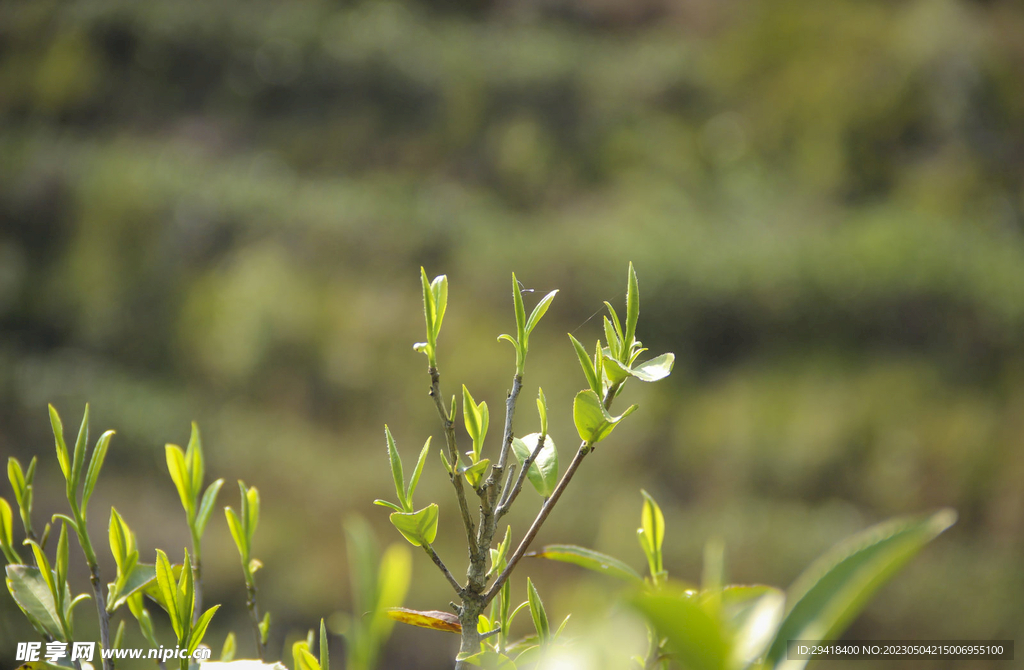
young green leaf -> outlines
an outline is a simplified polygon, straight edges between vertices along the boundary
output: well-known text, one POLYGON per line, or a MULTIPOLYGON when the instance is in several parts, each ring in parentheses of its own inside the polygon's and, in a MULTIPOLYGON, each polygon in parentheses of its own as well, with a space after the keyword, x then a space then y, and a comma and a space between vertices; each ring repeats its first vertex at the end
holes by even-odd
POLYGON ((58 461, 66 481, 70 482, 72 474, 71 467, 71 463, 64 438, 62 422, 55 408, 52 404, 48 405, 51 424, 55 440, 58 461))
POLYGON ((405 511, 404 509, 395 504, 385 500, 377 499, 372 502, 377 505, 381 506, 386 507, 400 513, 405 511))
POLYGON ((485 473, 490 464, 490 459, 483 459, 462 469, 461 473, 465 476, 467 481, 474 489, 479 487, 485 473))
POLYGON ((184 452, 177 445, 165 444, 165 454, 168 471, 175 486, 184 509, 190 522, 194 519, 195 514, 193 493, 191 489, 192 480, 189 475, 184 452))
POLYGON ((413 495, 417 486, 422 473, 429 450, 431 437, 428 437, 422 449, 420 454, 412 476, 408 485, 405 491, 405 498, 409 503, 411 508, 413 505, 413 495))
POLYGON ((8 478, 14 492, 16 502, 22 506, 25 492, 27 486, 24 473, 20 463, 15 457, 8 457, 8 478))
POLYGON ((103 433, 99 439, 94 450, 86 473, 86 477, 82 500, 82 510, 87 509, 89 500, 95 487, 107 453, 110 441, 115 433, 111 430, 103 433))
MULTIPOLYGON (((156 570, 158 591, 163 604, 168 612, 173 630, 178 640, 182 640, 184 635, 184 626, 180 616, 181 606, 181 595, 178 590, 171 565, 165 553, 157 548, 156 570)), ((182 572, 191 572, 189 569, 182 572)))
POLYGON ((326 629, 324 619, 321 618, 319 636, 319 661, 321 670, 329 670, 329 654, 326 629))
POLYGON ((606 315, 603 319, 603 326, 606 340, 609 346, 610 353, 610 357, 617 359, 621 359, 621 339, 608 317, 606 315))
POLYGON ((205 466, 202 448, 201 438, 198 426, 195 422, 192 422, 189 442, 186 449, 185 456, 188 471, 191 479, 190 488, 193 498, 193 506, 196 501, 201 490, 205 472, 205 466))
POLYGON ((592 571, 609 576, 638 585, 643 585, 643 580, 639 573, 627 564, 611 556, 589 549, 573 545, 556 544, 544 546, 536 552, 527 554, 527 556, 540 558, 574 564, 592 571))
POLYGON ((548 309, 555 296, 558 292, 558 289, 550 292, 541 299, 532 311, 526 323, 525 331, 526 341, 528 344, 528 338, 548 309))
POLYGON ((612 350, 609 348, 605 348, 602 353, 602 366, 604 374, 611 384, 619 384, 628 378, 632 374, 630 370, 612 356, 612 350))
POLYGON ((401 507, 407 511, 413 511, 406 497, 405 490, 404 475, 402 461, 393 438, 387 425, 385 425, 385 430, 388 453, 395 487, 396 491, 401 507))
MULTIPOLYGON (((865 605, 869 597, 927 544, 955 523, 957 515, 950 508, 928 516, 897 519, 876 525, 845 540, 811 564, 794 583, 786 597, 791 604, 766 658, 774 665, 786 658, 787 639, 831 640, 839 635, 865 605)), ((807 662, 796 663, 787 661, 787 670, 802 668, 807 662)))
POLYGON ((21 560, 20 556, 14 548, 13 543, 13 516, 11 508, 9 504, 4 498, 0 497, 0 548, 6 557, 8 562, 14 564, 20 564, 21 560))
POLYGON ((548 419, 546 398, 542 388, 539 388, 537 401, 538 412, 541 425, 541 433, 546 435, 548 432, 548 419))
POLYGON ((246 529, 249 545, 251 546, 254 535, 259 522, 260 512, 260 499, 258 490, 255 486, 251 486, 245 493, 244 498, 246 503, 246 512, 248 513, 246 519, 246 529))
POLYGON ((477 404, 472 397, 465 385, 463 385, 463 411, 466 428, 473 442, 473 459, 475 463, 479 458, 489 425, 489 411, 485 400, 477 404))
POLYGON ((244 563, 248 563, 249 553, 249 547, 241 520, 236 512, 230 507, 225 507, 225 514, 230 532, 233 538, 244 563))
POLYGON ((394 512, 390 516, 391 522, 408 541, 415 546, 430 545, 436 537, 438 522, 438 505, 433 503, 417 512, 405 513, 394 512))
POLYGON ((433 330, 435 346, 440 332, 447 305, 448 291, 448 280, 446 275, 440 275, 431 282, 431 291, 435 309, 435 313, 433 330))
POLYGON ((89 406, 87 402, 85 409, 83 418, 75 445, 72 457, 71 474, 72 474, 70 482, 71 490, 77 492, 85 457, 87 447, 89 428, 89 406))
POLYGON ((666 377, 671 373, 674 363, 674 354, 670 353, 666 353, 645 362, 629 370, 629 374, 642 381, 649 382, 657 381, 666 377))
POLYGON ((435 344, 434 334, 436 333, 435 324, 436 307, 432 290, 424 268, 421 265, 421 280, 423 292, 424 310, 428 342, 432 351, 435 344))
POLYGON ((637 405, 632 405, 621 415, 617 417, 613 416, 607 411, 596 393, 592 390, 585 390, 578 393, 574 401, 574 421, 580 437, 590 445, 594 445, 609 435, 617 424, 624 418, 637 409, 637 405))
POLYGON ((222 646, 222 650, 219 658, 220 662, 229 662, 235 659, 234 658, 237 650, 237 644, 235 636, 233 632, 229 632, 226 637, 222 646))
POLYGON ((550 637, 551 633, 547 615, 542 601, 536 588, 528 576, 527 581, 528 601, 530 610, 534 625, 541 642, 546 642, 550 637))
POLYGON ((57 586, 56 594, 58 602, 58 607, 62 606, 62 598, 63 588, 67 583, 69 560, 69 550, 67 528, 67 524, 62 524, 59 536, 56 555, 56 569, 55 582, 57 586))
POLYGON ((258 626, 259 630, 261 643, 266 646, 269 636, 269 632, 271 621, 271 615, 269 611, 265 613, 258 626))
POLYGON ((593 363, 582 344, 571 334, 568 334, 571 340, 586 378, 591 390, 598 395, 602 392, 602 387, 593 363))
POLYGON ((644 500, 641 516, 641 527, 637 530, 639 543, 647 558, 651 575, 655 580, 663 571, 662 548, 665 530, 665 523, 663 514, 657 503, 645 490, 641 490, 644 500))
POLYGON ((517 326, 517 339, 525 353, 527 340, 525 308, 523 302, 520 284, 513 271, 512 276, 512 284, 515 315, 517 326))
POLYGON ((198 619, 193 627, 187 645, 189 653, 193 653, 202 641, 210 622, 220 605, 215 605, 203 613, 198 619))
POLYGON ((626 301, 627 305, 626 326, 623 336, 624 346, 628 354, 628 349, 632 346, 635 340, 635 336, 639 313, 640 303, 638 285, 636 274, 632 262, 629 263, 628 280, 626 301))
POLYGON ((119 649, 123 648, 123 643, 125 631, 125 621, 122 619, 119 623, 112 644, 112 649, 119 649))
MULTIPOLYGON (((537 457, 530 466, 527 473, 528 479, 542 497, 547 498, 552 494, 558 482, 558 457, 556 445, 550 435, 546 435, 544 440, 544 444, 537 457)), ((542 435, 541 433, 532 433, 520 438, 513 438, 512 446, 514 454, 521 465, 532 455, 537 446, 542 435)))
POLYGON ((125 578, 116 582, 112 585, 108 584, 108 611, 113 612, 126 602, 137 592, 151 587, 156 579, 155 565, 140 563, 135 563, 125 578))
POLYGON ((203 535, 210 516, 212 513, 219 491, 224 483, 224 479, 218 479, 210 484, 207 488, 203 496, 198 510, 196 515, 195 526, 196 532, 199 536, 203 535))
POLYGON ((309 642, 304 640, 293 643, 292 649, 295 670, 321 670, 318 662, 314 656, 309 652, 309 642))

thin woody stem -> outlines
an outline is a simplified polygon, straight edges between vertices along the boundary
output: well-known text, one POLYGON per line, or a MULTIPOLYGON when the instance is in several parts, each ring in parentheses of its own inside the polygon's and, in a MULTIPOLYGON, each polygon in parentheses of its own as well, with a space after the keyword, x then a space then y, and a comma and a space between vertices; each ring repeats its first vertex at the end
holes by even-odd
POLYGON ((253 575, 246 573, 246 580, 247 598, 246 605, 252 621, 256 645, 259 658, 261 661, 265 660, 265 646, 263 642, 263 637, 260 628, 260 616, 257 601, 257 589, 253 575))
POLYGON ((464 590, 457 581, 439 556, 430 544, 421 545, 424 550, 431 558, 441 571, 460 597, 464 594, 464 590))
MULTIPOLYGON (((508 561, 507 566, 496 579, 484 595, 483 601, 485 606, 495 597, 525 554, 533 540, 548 517, 585 457, 592 450, 592 446, 587 441, 583 441, 572 461, 563 475, 549 499, 545 502, 528 531, 508 561)), ((615 384, 607 390, 603 403, 607 410, 611 404, 621 384, 615 384)))
MULTIPOLYGON (((435 367, 430 367, 428 371, 431 378, 430 394, 433 399, 444 428, 449 461, 453 468, 457 467, 459 456, 455 435, 455 426, 444 406, 439 387, 439 370, 435 367)), ((475 527, 471 517, 461 476, 455 471, 450 476, 458 501, 469 544, 470 556, 475 558, 479 553, 475 535, 475 527)))
POLYGON ((515 483, 510 490, 506 485, 506 490, 504 499, 497 509, 495 515, 497 520, 500 520, 509 510, 522 489, 526 479, 528 471, 544 447, 547 435, 542 434, 534 450, 523 464, 522 469, 515 483))

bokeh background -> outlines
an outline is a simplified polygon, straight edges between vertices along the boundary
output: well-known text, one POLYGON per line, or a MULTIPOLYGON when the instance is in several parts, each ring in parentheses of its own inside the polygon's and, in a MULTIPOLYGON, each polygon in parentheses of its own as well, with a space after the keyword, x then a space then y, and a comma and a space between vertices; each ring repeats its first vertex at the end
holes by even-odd
MULTIPOLYGON (((643 302, 639 336, 654 352, 675 351, 679 360, 670 380, 626 391, 641 407, 582 470, 539 539, 590 545, 643 566, 634 535, 644 486, 668 514, 667 568, 680 579, 698 579, 704 542, 723 537, 731 580, 787 585, 807 562, 844 536, 888 516, 953 506, 961 520, 886 587, 848 633, 853 638, 1013 638, 1024 630, 1024 12, 1011 1, 504 0, 332 1, 12 0, 0 4, 0 454, 39 457, 36 524, 64 508, 45 405, 52 401, 72 427, 89 400, 95 430, 118 430, 89 520, 103 550, 108 506, 115 505, 138 532, 144 558, 158 546, 180 553, 189 535, 162 456, 164 442, 186 443, 193 418, 203 430, 209 475, 259 486, 265 511, 256 541, 262 599, 274 618, 272 651, 350 602, 342 523, 351 513, 367 516, 384 544, 396 539, 383 510, 369 504, 391 490, 382 427, 388 422, 408 460, 440 426, 427 395, 425 360, 411 345, 423 338, 419 268, 451 278, 450 304, 440 347, 443 386, 453 394, 463 382, 497 414, 511 379, 514 354, 496 335, 514 328, 508 277, 514 270, 531 289, 561 291, 532 342, 518 432, 537 430, 531 400, 541 384, 551 404, 553 433, 567 462, 574 444, 570 398, 584 383, 565 332, 591 343, 600 335, 601 300, 623 303, 627 262, 637 265, 643 302)), ((224 604, 209 638, 216 651, 229 626, 238 631, 242 655, 251 654, 240 569, 223 517, 217 513, 205 541, 207 600, 224 604)), ((577 635, 608 615, 608 584, 566 566, 527 564, 558 621, 575 606, 577 635)), ((383 668, 441 668, 455 647, 453 635, 398 628, 383 668)), ((441 502, 440 554, 462 574, 458 514, 438 460, 432 457, 417 499, 441 502)), ((451 594, 428 560, 416 554, 410 606, 444 610, 451 594)), ((31 634, 4 593, 0 599, 0 660, 31 634)), ((529 490, 510 520, 518 538, 540 502, 529 490)), ((238 505, 232 484, 219 502, 238 505)))

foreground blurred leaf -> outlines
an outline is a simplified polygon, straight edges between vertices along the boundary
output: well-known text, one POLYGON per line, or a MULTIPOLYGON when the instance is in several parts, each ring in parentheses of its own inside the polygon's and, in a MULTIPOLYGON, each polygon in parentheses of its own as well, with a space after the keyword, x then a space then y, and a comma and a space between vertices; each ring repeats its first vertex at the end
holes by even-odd
POLYGON ((694 670, 724 670, 728 652, 725 635, 719 623, 708 614, 692 597, 660 595, 640 595, 633 600, 634 606, 643 613, 661 635, 668 638, 670 649, 676 653, 684 666, 694 670))
POLYGON ((768 653, 768 660, 784 670, 798 670, 807 664, 807 660, 785 660, 787 641, 797 639, 821 641, 835 638, 862 609, 871 595, 924 546, 956 522, 956 513, 948 508, 929 516, 897 519, 876 525, 844 541, 818 559, 804 571, 789 590, 788 598, 791 605, 768 653))

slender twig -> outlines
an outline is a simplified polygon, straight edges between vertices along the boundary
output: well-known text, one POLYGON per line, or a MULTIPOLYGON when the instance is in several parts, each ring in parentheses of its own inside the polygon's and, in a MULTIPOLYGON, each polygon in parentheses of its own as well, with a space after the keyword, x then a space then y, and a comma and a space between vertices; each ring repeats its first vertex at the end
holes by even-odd
POLYGON ((530 468, 539 455, 543 448, 546 440, 547 434, 542 434, 534 450, 523 464, 522 469, 517 480, 511 489, 506 490, 504 502, 501 503, 496 511, 496 516, 499 521, 509 510, 522 489, 528 474, 530 468))
POLYGON ((481 634, 480 637, 482 639, 486 639, 500 633, 502 629, 499 627, 481 634))
MULTIPOLYGON (((92 587, 99 620, 101 644, 104 651, 110 650, 109 621, 109 614, 106 608, 106 601, 102 593, 102 582, 97 564, 90 564, 90 580, 92 587)), ((113 664, 109 658, 103 656, 102 665, 104 670, 113 670, 113 664)))
POLYGON ((439 556, 430 544, 421 545, 424 550, 431 558, 441 571, 460 597, 464 594, 464 589, 457 581, 439 556))
MULTIPOLYGON (((459 455, 455 435, 455 426, 444 406, 439 386, 439 372, 436 367, 430 367, 428 371, 431 378, 430 394, 433 399, 444 428, 449 461, 453 469, 457 469, 459 455)), ((456 471, 449 475, 455 490, 469 543, 470 556, 476 558, 480 552, 475 537, 475 529, 468 506, 461 475, 456 471)))
POLYGON ((263 637, 260 628, 260 618, 257 601, 257 588, 255 584, 255 580, 249 575, 250 578, 246 580, 247 598, 246 605, 252 620, 254 633, 259 659, 265 661, 265 646, 263 642, 263 637))
MULTIPOLYGON (((503 488, 501 499, 496 510, 496 521, 500 519, 502 507, 505 507, 510 494, 514 488, 513 480, 516 472, 516 464, 514 463, 509 466, 509 471, 507 476, 505 485, 503 488)), ((530 461, 528 461, 524 470, 524 473, 529 467, 530 461)))
POLYGON ((193 625, 197 622, 202 612, 203 601, 202 578, 202 571, 201 564, 197 558, 192 565, 194 589, 194 600, 193 625))
POLYGON ((516 374, 513 378, 513 386, 506 399, 506 412, 502 444, 497 465, 492 468, 491 478, 488 483, 490 489, 492 505, 496 502, 502 477, 513 438, 513 422, 517 400, 522 388, 522 375, 516 374))
MULTIPOLYGON (((494 598, 526 552, 539 531, 582 462, 592 449, 588 441, 583 441, 572 461, 563 475, 549 499, 542 506, 530 528, 508 561, 506 567, 495 580, 483 597, 484 607, 494 598)), ((608 410, 620 386, 617 384, 610 387, 606 392, 603 404, 608 410)))

